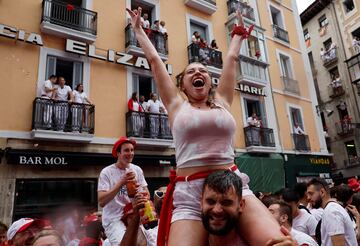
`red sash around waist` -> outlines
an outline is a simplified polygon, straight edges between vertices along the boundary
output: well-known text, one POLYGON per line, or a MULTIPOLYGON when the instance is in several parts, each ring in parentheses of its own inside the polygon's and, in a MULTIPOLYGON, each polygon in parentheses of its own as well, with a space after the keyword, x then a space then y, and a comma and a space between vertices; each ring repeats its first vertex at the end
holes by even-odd
MULTIPOLYGON (((160 220, 158 229, 157 246, 165 246, 167 243, 171 224, 173 208, 173 195, 175 187, 176 182, 183 182, 206 178, 210 174, 217 171, 224 170, 222 169, 216 169, 195 173, 188 176, 176 176, 176 170, 171 170, 169 175, 170 181, 169 185, 167 187, 164 199, 163 199, 161 211, 160 216, 160 220)), ((229 169, 232 171, 237 171, 237 165, 233 165, 229 169)))

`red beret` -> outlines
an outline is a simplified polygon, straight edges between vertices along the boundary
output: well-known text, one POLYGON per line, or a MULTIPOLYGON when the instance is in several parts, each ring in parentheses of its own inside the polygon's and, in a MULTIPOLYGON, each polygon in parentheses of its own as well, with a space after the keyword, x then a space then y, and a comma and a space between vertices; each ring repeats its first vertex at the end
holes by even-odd
POLYGON ((120 137, 120 139, 116 141, 113 147, 112 152, 113 157, 117 158, 117 151, 121 146, 124 143, 131 143, 135 148, 136 142, 137 141, 128 138, 126 137, 120 137))

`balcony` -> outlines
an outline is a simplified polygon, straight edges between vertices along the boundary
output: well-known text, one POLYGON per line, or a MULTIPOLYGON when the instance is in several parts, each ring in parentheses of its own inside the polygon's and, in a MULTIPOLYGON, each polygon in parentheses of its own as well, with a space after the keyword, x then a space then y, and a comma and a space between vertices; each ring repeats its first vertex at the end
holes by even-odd
POLYGON ((238 0, 230 0, 228 1, 227 2, 228 14, 229 16, 236 12, 237 9, 241 9, 240 10, 243 16, 244 17, 252 21, 255 21, 255 14, 254 10, 247 2, 243 2, 238 0))
POLYGON ((294 145, 294 149, 298 151, 306 151, 306 152, 311 150, 308 135, 300 134, 291 134, 292 136, 293 141, 294 145))
POLYGON ((74 103, 69 104, 67 101, 56 101, 39 97, 34 100, 33 105, 32 128, 32 137, 36 139, 54 140, 58 140, 78 142, 89 142, 92 140, 94 133, 95 111, 95 105, 74 103))
POLYGON ((253 84, 258 84, 262 85, 267 84, 268 80, 267 79, 266 70, 269 64, 258 59, 242 55, 239 55, 239 71, 240 73, 237 79, 238 82, 243 82, 253 84))
POLYGON ((350 158, 348 160, 344 160, 344 166, 346 167, 350 167, 360 165, 360 157, 356 156, 352 157, 348 157, 350 158))
POLYGON ((271 152, 274 150, 275 146, 275 140, 274 136, 273 129, 260 127, 250 126, 244 128, 245 138, 245 143, 246 147, 249 152, 271 152))
MULTIPOLYGON (((160 56, 162 60, 166 61, 168 58, 168 36, 158 31, 149 29, 146 29, 145 32, 148 33, 148 36, 150 40, 154 46, 160 56)), ((125 44, 126 52, 133 55, 138 56, 144 56, 144 53, 137 40, 135 34, 131 25, 131 23, 130 23, 126 26, 125 31, 125 44)))
POLYGON ((354 133, 354 129, 356 125, 351 123, 351 118, 347 118, 349 119, 344 119, 340 121, 335 123, 335 127, 338 135, 344 137, 346 137, 352 135, 354 133))
POLYGON ((322 58, 323 62, 323 66, 327 68, 328 68, 334 65, 338 60, 337 51, 336 47, 333 48, 324 53, 324 56, 322 58))
POLYGON ((335 87, 332 85, 328 85, 328 90, 329 96, 330 98, 334 98, 339 97, 345 94, 345 90, 344 90, 342 85, 337 86, 335 87))
POLYGON ((360 96, 360 53, 356 55, 345 61, 347 64, 348 69, 350 74, 351 82, 356 85, 357 85, 358 89, 358 93, 360 96))
MULTIPOLYGON (((199 62, 209 67, 213 67, 218 69, 222 69, 223 62, 222 59, 222 52, 217 50, 206 47, 202 47, 198 44, 193 43, 188 46, 188 62, 190 63, 195 62, 199 62)), ((212 72, 210 68, 208 69, 212 72)))
POLYGON ((288 32, 280 27, 276 25, 272 25, 273 33, 274 37, 284 42, 289 43, 289 39, 288 32))
POLYGON ((300 94, 299 85, 298 81, 291 78, 285 76, 281 76, 282 82, 283 80, 284 87, 284 91, 287 92, 299 95, 300 94))
POLYGON ((126 127, 127 137, 131 137, 136 139, 136 141, 145 145, 149 145, 161 147, 170 147, 173 143, 173 139, 168 119, 168 115, 164 114, 157 114, 153 113, 141 112, 130 111, 126 113, 126 127))
POLYGON ((185 5, 186 5, 197 10, 206 14, 212 15, 217 10, 216 1, 214 0, 185 0, 185 5))
POLYGON ((42 18, 40 27, 42 32, 63 37, 79 39, 79 40, 92 43, 96 40, 97 30, 97 13, 86 9, 63 2, 54 0, 43 0, 42 5, 43 10, 42 13, 42 18))

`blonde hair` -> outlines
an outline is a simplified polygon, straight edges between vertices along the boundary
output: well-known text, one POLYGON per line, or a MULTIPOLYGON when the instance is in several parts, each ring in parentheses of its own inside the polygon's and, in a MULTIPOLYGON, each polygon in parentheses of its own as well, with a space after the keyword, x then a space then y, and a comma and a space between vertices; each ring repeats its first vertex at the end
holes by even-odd
MULTIPOLYGON (((217 106, 214 104, 215 96, 215 88, 213 84, 211 82, 211 87, 208 94, 208 98, 206 104, 208 106, 211 108, 215 108, 217 106)), ((186 68, 192 64, 199 64, 205 67, 205 68, 207 67, 203 64, 199 62, 193 62, 186 66, 185 68, 178 76, 177 83, 177 87, 181 90, 183 86, 183 81, 186 69, 186 68)), ((186 96, 188 95, 183 91, 186 96)), ((211 74, 208 71, 209 75, 211 74)))
POLYGON ((65 246, 65 245, 60 235, 56 230, 50 229, 46 229, 42 230, 38 233, 35 236, 32 242, 32 245, 39 239, 43 237, 49 236, 53 236, 57 238, 58 244, 60 246, 65 246))

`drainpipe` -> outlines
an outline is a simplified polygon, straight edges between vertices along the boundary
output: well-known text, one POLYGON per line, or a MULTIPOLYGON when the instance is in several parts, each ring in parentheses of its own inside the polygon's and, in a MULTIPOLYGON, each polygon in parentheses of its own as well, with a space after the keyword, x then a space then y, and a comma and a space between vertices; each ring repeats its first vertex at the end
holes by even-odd
MULTIPOLYGON (((332 11, 333 11, 336 18, 335 19, 337 29, 339 30, 340 40, 341 45, 345 59, 346 60, 345 44, 344 44, 342 35, 340 29, 340 25, 338 20, 338 16, 336 11, 335 8, 334 1, 331 1, 332 11)), ((356 93, 353 85, 351 83, 351 90, 353 94, 356 103, 356 107, 358 115, 360 116, 359 102, 358 102, 356 93)), ((351 74, 350 76, 350 71, 346 68, 348 72, 349 80, 350 82, 351 74)))

